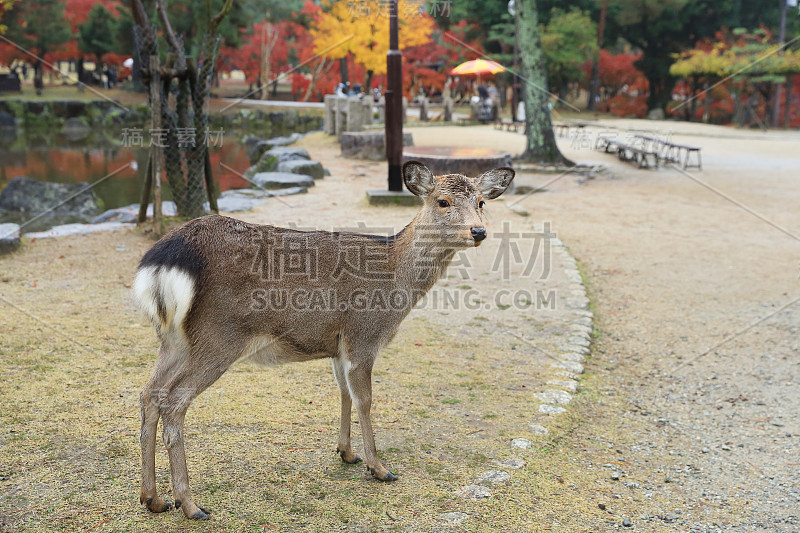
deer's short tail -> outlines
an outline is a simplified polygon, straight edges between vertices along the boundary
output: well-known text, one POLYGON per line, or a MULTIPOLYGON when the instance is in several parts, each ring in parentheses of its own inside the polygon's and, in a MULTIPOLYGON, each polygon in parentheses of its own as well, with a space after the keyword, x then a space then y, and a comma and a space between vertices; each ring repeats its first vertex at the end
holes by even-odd
POLYGON ((134 297, 138 305, 157 327, 160 332, 167 332, 172 327, 181 327, 191 307, 195 294, 195 281, 191 275, 177 267, 153 266, 144 266, 139 268, 133 284, 134 297))
POLYGON ((192 223, 182 229, 167 235, 156 243, 142 258, 133 285, 134 298, 139 306, 155 325, 160 333, 166 333, 173 327, 180 329, 190 310, 197 293, 204 265, 202 255, 192 241, 184 236, 181 232, 192 223))

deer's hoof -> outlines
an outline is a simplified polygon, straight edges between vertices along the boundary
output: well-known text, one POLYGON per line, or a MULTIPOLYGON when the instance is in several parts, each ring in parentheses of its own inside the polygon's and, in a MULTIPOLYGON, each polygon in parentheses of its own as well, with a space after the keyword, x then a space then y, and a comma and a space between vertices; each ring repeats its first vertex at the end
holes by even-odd
POLYGON ((336 451, 340 456, 343 462, 349 464, 356 464, 361 462, 362 460, 358 455, 354 454, 351 450, 343 451, 337 447, 336 451))
POLYGON ((398 477, 390 471, 387 471, 386 475, 382 478, 378 478, 382 481, 389 482, 398 480, 398 477))
POLYGON ((162 500, 158 497, 154 498, 148 498, 140 502, 146 505, 147 509, 151 512, 156 513, 160 513, 165 512, 171 509, 171 504, 162 500))
POLYGON ((209 520, 210 518, 209 516, 210 512, 202 508, 198 508, 200 509, 197 511, 191 516, 188 518, 195 520, 209 520))
POLYGON ((351 453, 349 456, 345 454, 340 452, 340 456, 343 462, 349 464, 357 464, 363 461, 362 460, 358 455, 356 455, 351 453))
POLYGON ((374 468, 367 467, 367 470, 375 477, 379 480, 387 482, 395 481, 399 478, 390 471, 387 470, 385 474, 381 475, 377 473, 374 468))

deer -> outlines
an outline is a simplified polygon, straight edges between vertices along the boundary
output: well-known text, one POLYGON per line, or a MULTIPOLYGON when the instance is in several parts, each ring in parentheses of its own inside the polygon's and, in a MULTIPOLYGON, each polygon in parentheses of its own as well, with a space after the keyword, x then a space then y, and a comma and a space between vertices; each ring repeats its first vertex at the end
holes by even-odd
POLYGON ((363 442, 363 463, 376 479, 388 482, 399 479, 378 458, 370 414, 372 399, 372 370, 377 354, 392 340, 404 318, 444 273, 457 251, 479 246, 487 236, 484 202, 498 197, 510 186, 515 174, 513 168, 494 168, 473 179, 461 174, 434 175, 423 163, 408 161, 401 170, 406 189, 423 200, 421 209, 411 222, 394 236, 322 231, 305 231, 249 223, 215 214, 197 218, 167 233, 142 256, 132 285, 135 302, 154 324, 161 345, 152 373, 140 395, 141 502, 152 513, 166 512, 172 505, 157 495, 155 480, 155 454, 158 420, 162 419, 162 441, 168 453, 175 508, 180 508, 188 519, 208 520, 209 512, 194 501, 189 484, 184 443, 184 419, 191 402, 237 361, 248 360, 267 365, 330 358, 341 401, 340 426, 336 451, 345 464, 361 463, 350 442, 352 404, 358 413, 363 442))

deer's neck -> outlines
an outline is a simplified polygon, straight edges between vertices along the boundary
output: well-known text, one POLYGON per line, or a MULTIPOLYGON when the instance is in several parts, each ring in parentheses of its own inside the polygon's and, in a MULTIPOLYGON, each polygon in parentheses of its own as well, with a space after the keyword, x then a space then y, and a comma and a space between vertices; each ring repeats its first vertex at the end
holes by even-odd
POLYGON ((427 293, 444 273, 454 257, 456 250, 445 246, 437 234, 432 234, 430 229, 422 230, 416 217, 405 229, 396 236, 391 253, 394 264, 398 288, 407 290, 413 294, 415 303, 427 293))

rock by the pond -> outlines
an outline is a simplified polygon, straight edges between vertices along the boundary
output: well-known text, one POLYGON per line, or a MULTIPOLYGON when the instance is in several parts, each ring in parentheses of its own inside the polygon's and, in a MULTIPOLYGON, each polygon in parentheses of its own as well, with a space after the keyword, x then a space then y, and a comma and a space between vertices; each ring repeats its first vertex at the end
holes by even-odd
POLYGON ((300 186, 296 187, 290 187, 286 188, 267 191, 271 197, 284 196, 299 194, 307 193, 308 191, 307 187, 300 186))
POLYGON ((265 140, 254 136, 246 136, 242 142, 247 156, 251 165, 255 163, 265 151, 271 148, 266 144, 265 140))
MULTIPOLYGON (((177 216, 177 205, 172 201, 162 201, 162 215, 168 217, 177 216)), ((134 220, 138 219, 139 203, 109 210, 113 212, 130 213, 134 214, 134 220)), ((150 219, 153 215, 153 205, 149 203, 146 215, 150 219)), ((106 215, 104 214, 100 216, 106 215)))
POLYGON ((271 196, 269 191, 258 189, 229 189, 231 190, 224 191, 220 194, 219 199, 230 198, 250 198, 254 199, 265 198, 271 196))
POLYGON ((254 175, 252 179, 253 184, 262 189, 279 189, 291 187, 309 187, 314 186, 314 180, 312 177, 298 174, 279 172, 261 172, 254 175))
POLYGON ((481 485, 470 485, 461 488, 462 494, 466 494, 469 498, 474 500, 490 498, 491 494, 490 490, 486 487, 481 485))
POLYGON ((32 239, 52 238, 88 234, 103 231, 109 231, 124 228, 132 228, 136 225, 127 223, 115 222, 104 222, 97 224, 79 224, 79 223, 56 226, 46 231, 26 233, 25 236, 32 239))
POLYGON ((278 165, 277 170, 279 172, 286 172, 311 176, 315 180, 324 178, 324 170, 320 162, 314 161, 298 159, 299 160, 291 160, 282 162, 278 165))
POLYGON ((295 143, 298 140, 303 137, 303 134, 295 132, 288 136, 281 136, 272 138, 265 141, 268 145, 273 147, 282 146, 288 146, 295 143))
POLYGON ((282 136, 269 139, 264 139, 252 136, 247 136, 243 141, 245 148, 246 154, 252 165, 256 162, 264 152, 272 148, 280 146, 289 146, 304 136, 299 133, 294 133, 289 136, 282 136))
POLYGON ((482 473, 477 480, 478 483, 487 483, 494 484, 503 483, 509 481, 511 478, 510 474, 504 471, 500 470, 491 470, 482 473))
POLYGON ((310 155, 306 149, 298 147, 287 147, 280 146, 272 148, 265 153, 265 155, 284 159, 281 160, 288 160, 293 158, 310 159, 310 155))
POLYGON ((14 128, 16 125, 16 119, 10 114, 4 111, 0 111, 0 128, 14 128))
POLYGON ((71 140, 75 141, 84 139, 90 135, 93 129, 81 118, 73 117, 67 119, 64 125, 64 131, 66 136, 71 140))
POLYGON ((96 197, 93 191, 87 183, 71 184, 44 182, 34 180, 24 176, 17 176, 12 179, 0 193, 0 209, 10 211, 34 215, 45 213, 56 215, 70 215, 78 217, 84 217, 88 220, 98 214, 99 210, 96 197))
POLYGON ((261 172, 269 172, 276 171, 279 164, 285 161, 295 160, 299 159, 310 160, 310 155, 304 148, 284 147, 274 147, 264 152, 255 164, 246 170, 243 175, 247 178, 251 178, 254 175, 261 172))
POLYGON ((220 195, 220 199, 226 198, 257 199, 296 194, 307 193, 307 187, 289 187, 289 188, 273 190, 253 189, 231 189, 227 191, 223 191, 220 195))
POLYGON ((525 449, 530 448, 532 444, 530 440, 523 438, 515 438, 511 440, 511 446, 514 448, 525 449))
POLYGON ((136 211, 123 209, 121 208, 108 210, 101 214, 91 220, 91 224, 96 224, 108 222, 136 223, 138 218, 138 205, 136 211))
POLYGON ((263 205, 266 201, 265 199, 251 198, 246 198, 228 197, 226 198, 219 198, 217 201, 217 206, 220 212, 237 212, 248 211, 259 205, 263 205))
POLYGON ((13 223, 4 223, 0 225, 0 255, 12 252, 20 246, 20 225, 13 223))

